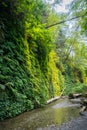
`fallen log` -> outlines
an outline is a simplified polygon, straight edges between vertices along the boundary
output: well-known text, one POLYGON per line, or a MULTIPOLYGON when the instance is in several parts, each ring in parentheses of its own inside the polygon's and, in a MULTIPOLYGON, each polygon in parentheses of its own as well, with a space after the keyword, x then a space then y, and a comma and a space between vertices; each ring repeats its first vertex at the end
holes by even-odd
POLYGON ((48 104, 61 98, 60 97, 59 95, 58 97, 52 98, 47 101, 47 105, 48 104))
POLYGON ((65 96, 63 96, 63 92, 64 92, 66 88, 65 86, 60 94, 60 96, 55 97, 48 100, 47 103, 48 104, 61 98, 65 98, 65 96))
POLYGON ((83 112, 86 111, 86 106, 84 106, 80 109, 80 113, 79 111, 80 115, 83 115, 83 112))
POLYGON ((81 99, 81 104, 82 106, 79 113, 81 114, 79 115, 84 115, 83 112, 87 110, 87 99, 81 99))
POLYGON ((83 106, 87 106, 87 99, 81 99, 81 105, 83 106))
POLYGON ((81 99, 79 98, 75 98, 77 99, 70 99, 69 98, 70 102, 74 103, 78 103, 81 104, 81 99))
POLYGON ((69 93, 68 98, 69 96, 69 100, 70 99, 78 98, 82 96, 82 93, 72 94, 74 93, 69 93))

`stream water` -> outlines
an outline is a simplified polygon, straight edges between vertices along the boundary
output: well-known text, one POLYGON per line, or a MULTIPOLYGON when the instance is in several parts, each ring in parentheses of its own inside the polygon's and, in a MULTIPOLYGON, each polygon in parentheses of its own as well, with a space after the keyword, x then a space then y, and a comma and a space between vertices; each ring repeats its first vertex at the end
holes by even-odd
POLYGON ((4 121, 0 122, 0 130, 42 130, 42 129, 52 125, 59 126, 66 122, 67 122, 75 118, 79 117, 79 113, 80 105, 78 104, 73 104, 67 99, 62 99, 58 100, 48 105, 47 105, 43 108, 38 109, 27 112, 24 113, 14 118, 8 119, 4 121))

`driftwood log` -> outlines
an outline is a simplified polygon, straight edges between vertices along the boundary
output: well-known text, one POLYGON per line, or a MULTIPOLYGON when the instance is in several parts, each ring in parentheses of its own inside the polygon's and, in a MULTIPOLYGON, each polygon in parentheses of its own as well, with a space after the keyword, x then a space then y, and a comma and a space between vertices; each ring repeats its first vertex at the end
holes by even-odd
POLYGON ((87 106, 87 98, 83 99, 85 98, 81 99, 81 105, 83 106, 87 106))
POLYGON ((69 100, 70 99, 78 98, 82 96, 82 93, 72 94, 74 93, 69 93, 68 98, 69 96, 69 100))
POLYGON ((72 102, 74 104, 78 104, 76 103, 81 104, 81 99, 79 98, 75 98, 73 99, 69 99, 71 103, 72 102))
POLYGON ((48 104, 61 98, 60 97, 60 96, 56 97, 55 97, 48 100, 47 103, 48 104))
POLYGON ((87 99, 81 99, 81 108, 79 113, 81 114, 79 115, 84 115, 83 112, 87 110, 87 99))
POLYGON ((66 87, 65 86, 60 94, 60 96, 54 97, 48 100, 47 103, 48 104, 61 98, 65 98, 65 96, 63 96, 64 90, 65 92, 66 87))
POLYGON ((86 111, 87 107, 87 106, 84 106, 80 109, 79 114, 82 115, 83 115, 83 112, 86 111))
POLYGON ((79 113, 81 114, 79 115, 84 115, 83 112, 87 110, 87 93, 84 94, 84 95, 81 93, 76 94, 70 93, 68 96, 68 97, 72 103, 80 103, 81 104, 81 108, 79 113))

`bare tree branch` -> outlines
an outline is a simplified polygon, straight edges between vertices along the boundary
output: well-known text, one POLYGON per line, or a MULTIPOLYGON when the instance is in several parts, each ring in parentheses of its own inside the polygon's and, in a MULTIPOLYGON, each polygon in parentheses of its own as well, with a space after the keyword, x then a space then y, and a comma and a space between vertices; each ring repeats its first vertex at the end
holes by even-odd
POLYGON ((73 17, 73 18, 62 21, 49 25, 45 27, 47 29, 51 27, 56 26, 56 25, 64 23, 75 19, 85 16, 87 14, 83 14, 85 15, 79 16, 73 17))

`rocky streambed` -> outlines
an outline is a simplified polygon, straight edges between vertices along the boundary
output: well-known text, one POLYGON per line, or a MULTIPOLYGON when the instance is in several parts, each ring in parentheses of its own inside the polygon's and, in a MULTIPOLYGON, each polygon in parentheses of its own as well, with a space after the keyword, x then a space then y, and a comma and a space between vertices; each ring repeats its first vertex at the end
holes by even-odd
POLYGON ((43 108, 41 108, 27 112, 24 113, 14 118, 5 120, 5 121, 0 122, 0 130, 87 130, 87 124, 86 127, 86 129, 76 129, 78 124, 82 124, 82 126, 85 122, 84 120, 86 120, 86 125, 87 123, 86 117, 86 113, 85 116, 81 116, 79 115, 80 105, 79 103, 73 103, 68 100, 70 99, 65 98, 64 99, 60 99, 52 103, 47 105, 43 108), (74 125, 75 123, 75 127, 74 125))

